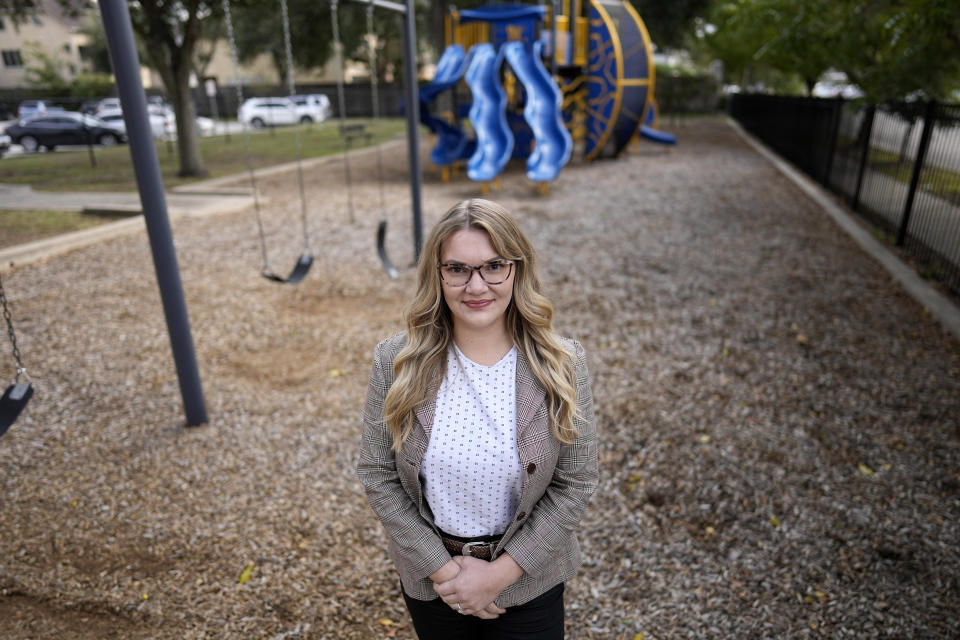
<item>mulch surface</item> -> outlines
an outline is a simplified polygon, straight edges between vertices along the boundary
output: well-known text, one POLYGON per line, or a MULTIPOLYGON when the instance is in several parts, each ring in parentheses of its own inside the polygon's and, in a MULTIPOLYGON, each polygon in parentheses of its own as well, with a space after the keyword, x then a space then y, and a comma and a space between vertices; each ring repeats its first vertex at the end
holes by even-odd
MULTIPOLYGON (((513 165, 494 197, 514 211, 540 251, 542 274, 560 333, 580 339, 589 353, 600 441, 601 484, 581 526, 585 565, 566 593, 568 639, 830 637, 950 638, 960 636, 960 346, 815 206, 719 118, 674 123, 680 144, 671 150, 646 144, 620 160, 568 166, 545 197, 513 165)), ((5 638, 414 638, 381 533, 354 474, 372 347, 401 327, 401 309, 414 284, 404 147, 394 144, 383 159, 390 253, 403 272, 396 282, 383 276, 373 248, 374 230, 381 213, 374 153, 352 157, 354 223, 350 222, 342 166, 334 160, 305 175, 316 262, 304 284, 280 286, 259 278, 259 246, 252 212, 177 221, 174 230, 210 423, 186 429, 147 240, 128 235, 4 275, 22 353, 37 393, 23 416, 0 441, 0 623, 5 638)), ((261 180, 268 247, 278 272, 292 265, 300 248, 296 174, 261 180)), ((481 191, 463 176, 445 184, 428 172, 424 193, 426 228, 454 202, 481 191)))

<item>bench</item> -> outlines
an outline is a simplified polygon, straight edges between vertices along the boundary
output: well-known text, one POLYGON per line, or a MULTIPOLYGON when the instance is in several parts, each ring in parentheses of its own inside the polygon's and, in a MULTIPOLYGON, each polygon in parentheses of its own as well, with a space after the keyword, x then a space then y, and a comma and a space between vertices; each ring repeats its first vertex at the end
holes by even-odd
POLYGON ((368 131, 365 124, 349 124, 340 126, 340 134, 347 146, 351 146, 355 140, 364 139, 367 144, 371 142, 373 135, 370 131, 368 131))

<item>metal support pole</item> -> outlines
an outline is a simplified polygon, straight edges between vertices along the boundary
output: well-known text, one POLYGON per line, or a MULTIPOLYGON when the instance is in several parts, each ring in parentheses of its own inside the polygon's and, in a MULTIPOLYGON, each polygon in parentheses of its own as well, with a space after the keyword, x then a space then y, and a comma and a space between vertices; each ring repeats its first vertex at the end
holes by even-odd
POLYGON ((173 240, 156 150, 153 142, 130 17, 125 0, 100 0, 99 4, 122 107, 127 134, 162 302, 185 410, 187 426, 196 426, 208 421, 173 240))
POLYGON ((924 118, 924 124, 915 160, 907 198, 896 240, 896 246, 902 247, 905 241, 919 180, 924 164, 936 118, 936 104, 935 100, 930 100, 927 105, 924 118))
POLYGON ((405 72, 405 93, 407 124, 411 195, 412 202, 414 257, 415 262, 419 262, 423 244, 423 229, 421 195, 422 185, 419 132, 419 100, 417 76, 417 45, 415 27, 414 0, 407 0, 404 18, 405 72))

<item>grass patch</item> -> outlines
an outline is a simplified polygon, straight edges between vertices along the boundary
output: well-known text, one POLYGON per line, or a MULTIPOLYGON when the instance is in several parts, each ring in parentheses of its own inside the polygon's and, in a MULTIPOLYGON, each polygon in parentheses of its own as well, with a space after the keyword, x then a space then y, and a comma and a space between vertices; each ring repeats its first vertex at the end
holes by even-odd
MULTIPOLYGON (((921 172, 917 188, 956 204, 960 204, 960 172, 927 164, 921 172)), ((912 178, 913 168, 913 161, 901 161, 898 154, 877 149, 871 147, 869 163, 871 168, 904 184, 909 185, 912 178)))
MULTIPOLYGON (((120 145, 112 148, 95 148, 97 167, 92 167, 86 149, 64 152, 34 154, 6 159, 0 165, 0 183, 30 184, 34 189, 44 191, 124 191, 137 190, 128 145, 120 145)), ((247 171, 246 150, 242 133, 235 133, 227 140, 223 134, 200 139, 198 147, 208 173, 204 180, 247 171)), ((295 126, 250 132, 250 153, 253 166, 257 169, 296 160, 295 126)), ((340 153, 343 147, 339 135, 339 121, 332 121, 300 127, 299 132, 302 158, 309 158, 340 153)), ((179 160, 175 142, 156 141, 157 153, 165 188, 198 182, 202 178, 185 178, 178 176, 179 160)), ((347 120, 348 124, 364 124, 372 135, 370 143, 377 144, 398 136, 405 130, 405 120, 400 118, 374 120, 357 118, 347 120)), ((365 145, 356 142, 354 148, 365 145)))
POLYGON ((0 249, 90 227, 117 220, 116 216, 103 216, 84 214, 78 211, 48 210, 0 210, 0 249))

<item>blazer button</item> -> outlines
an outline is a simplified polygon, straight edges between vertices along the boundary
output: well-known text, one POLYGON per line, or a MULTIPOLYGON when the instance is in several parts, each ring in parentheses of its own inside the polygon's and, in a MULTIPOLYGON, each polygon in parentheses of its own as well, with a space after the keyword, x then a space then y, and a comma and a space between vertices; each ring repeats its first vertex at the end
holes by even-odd
POLYGON ((527 470, 528 474, 532 474, 535 472, 536 468, 536 464, 531 462, 532 463, 529 463, 526 470, 527 470))
POLYGON ((526 517, 526 513, 524 512, 520 512, 517 517, 517 521, 521 521, 522 520, 526 517))

